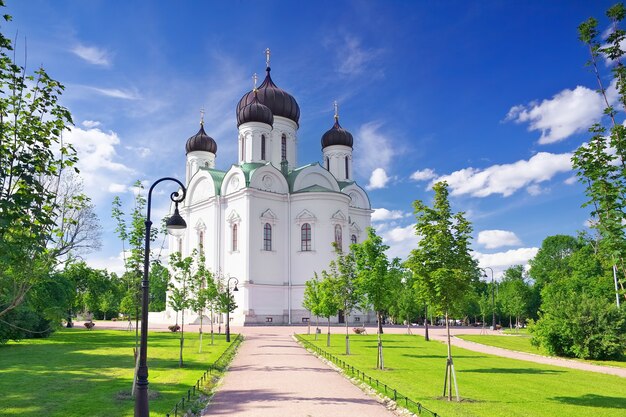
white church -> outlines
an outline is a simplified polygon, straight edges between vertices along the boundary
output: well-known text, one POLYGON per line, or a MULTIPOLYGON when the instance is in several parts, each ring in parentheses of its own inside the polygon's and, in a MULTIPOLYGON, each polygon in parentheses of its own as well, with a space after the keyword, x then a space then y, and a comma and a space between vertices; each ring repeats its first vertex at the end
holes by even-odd
MULTIPOLYGON (((261 85, 244 94, 236 108, 238 132, 238 160, 226 172, 214 168, 219 145, 206 132, 202 121, 199 132, 186 141, 186 177, 187 195, 179 212, 187 222, 185 234, 179 239, 171 237, 170 247, 188 257, 194 249, 203 248, 208 268, 224 276, 238 278, 238 291, 233 292, 238 307, 231 315, 231 323, 240 325, 263 324, 301 324, 313 319, 302 306, 305 282, 326 268, 336 256, 332 246, 334 241, 346 252, 351 244, 366 239, 365 229, 371 224, 371 206, 366 192, 354 181, 352 160, 353 135, 340 126, 336 107, 333 127, 321 135, 322 164, 315 162, 298 166, 298 135, 300 108, 294 97, 277 86, 271 79, 268 50, 266 76, 261 85)), ((349 320, 368 322, 367 314, 355 313, 349 320)), ((162 320, 173 316, 173 312, 160 313, 162 320)), ((344 316, 340 315, 334 321, 342 322, 344 316)))

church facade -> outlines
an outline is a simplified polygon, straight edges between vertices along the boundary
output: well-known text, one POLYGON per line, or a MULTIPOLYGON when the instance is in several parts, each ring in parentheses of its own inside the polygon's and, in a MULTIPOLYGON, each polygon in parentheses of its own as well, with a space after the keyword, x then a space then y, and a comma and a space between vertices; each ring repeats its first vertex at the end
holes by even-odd
MULTIPOLYGON (((365 230, 371 223, 371 206, 366 192, 354 181, 352 160, 353 136, 339 125, 339 119, 336 110, 334 125, 321 136, 322 161, 298 166, 298 134, 300 109, 294 97, 277 86, 270 77, 269 57, 265 78, 261 85, 243 95, 236 108, 238 131, 238 160, 226 171, 215 169, 218 143, 206 133, 202 122, 197 134, 188 139, 186 146, 186 175, 187 195, 180 212, 187 222, 186 234, 180 239, 171 237, 170 247, 188 257, 194 249, 202 248, 209 270, 222 276, 238 278, 238 291, 233 292, 238 307, 231 315, 232 324, 294 324, 306 322, 311 314, 302 307, 305 282, 327 267, 336 256, 331 242, 336 242, 343 251, 349 250, 349 244, 360 242, 366 238, 365 230)), ((369 321, 366 313, 355 313, 351 320, 364 322, 369 321)))

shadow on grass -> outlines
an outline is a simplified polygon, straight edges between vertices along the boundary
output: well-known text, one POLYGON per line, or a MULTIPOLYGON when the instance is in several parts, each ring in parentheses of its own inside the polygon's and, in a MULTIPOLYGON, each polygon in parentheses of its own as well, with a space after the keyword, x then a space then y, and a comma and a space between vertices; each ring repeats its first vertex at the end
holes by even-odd
POLYGON ((587 394, 577 397, 555 397, 549 398, 552 400, 572 405, 605 408, 614 408, 626 410, 626 398, 620 397, 614 397, 592 394, 587 394))
MULTIPOLYGON (((430 355, 408 354, 402 354, 402 356, 406 357, 423 359, 424 358, 442 359, 446 359, 447 355, 444 353, 440 355, 430 355)), ((453 359, 462 358, 469 358, 474 359, 478 358, 483 359, 487 358, 486 356, 476 355, 452 355, 453 359)))
POLYGON ((491 373, 514 374, 557 374, 565 372, 565 371, 545 369, 531 368, 482 368, 484 369, 463 370, 459 370, 459 372, 476 373, 491 373))

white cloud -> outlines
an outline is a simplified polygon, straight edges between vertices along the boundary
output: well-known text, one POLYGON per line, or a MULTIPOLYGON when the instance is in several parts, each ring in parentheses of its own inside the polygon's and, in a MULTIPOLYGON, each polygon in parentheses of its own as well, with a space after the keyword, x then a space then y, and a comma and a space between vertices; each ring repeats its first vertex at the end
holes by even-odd
POLYGON ((86 120, 81 123, 81 124, 88 129, 97 127, 101 125, 102 124, 98 121, 86 120))
POLYGON ((576 183, 578 179, 577 178, 576 176, 572 176, 563 181, 565 182, 564 183, 568 185, 572 185, 576 183))
POLYGON ((108 188, 108 192, 113 193, 123 193, 129 191, 129 186, 124 184, 112 183, 110 183, 108 188))
POLYGON ((382 124, 378 122, 369 122, 360 127, 356 135, 359 142, 359 152, 355 154, 355 159, 354 163, 356 172, 362 173, 366 175, 378 168, 388 169, 394 154, 391 138, 387 135, 380 132, 382 124))
POLYGON ((385 225, 384 223, 380 226, 376 226, 377 233, 383 238, 383 242, 390 247, 387 253, 388 257, 391 258, 399 257, 401 259, 406 259, 410 253, 411 250, 416 248, 419 238, 415 233, 415 223, 404 227, 395 227, 388 229, 381 227, 385 225))
POLYGON ((369 190, 385 188, 387 184, 390 179, 383 168, 376 168, 372 173, 370 178, 369 183, 365 188, 369 190))
POLYGON ((78 166, 84 185, 86 193, 96 202, 107 195, 111 186, 116 189, 115 184, 122 184, 128 181, 129 175, 134 174, 134 170, 117 161, 118 157, 116 148, 121 142, 116 132, 104 132, 97 128, 84 130, 78 127, 74 127, 66 134, 65 139, 75 147, 79 158, 78 166))
POLYGON ((349 35, 345 35, 342 42, 335 45, 338 61, 339 59, 337 70, 341 75, 352 76, 361 74, 370 67, 370 63, 374 60, 381 54, 382 50, 370 48, 364 48, 361 44, 361 40, 355 36, 349 35))
MULTIPOLYGON (((583 131, 587 129, 601 118, 605 105, 604 100, 600 94, 593 90, 582 86, 577 86, 574 90, 566 89, 555 95, 550 99, 545 99, 541 103, 533 102, 526 105, 513 106, 509 111, 505 120, 520 123, 529 123, 528 130, 533 131, 541 131, 540 144, 547 144, 561 141, 575 133, 583 131)), ((616 99, 615 88, 613 83, 608 89, 607 94, 611 103, 616 99)))
POLYGON ((98 93, 99 94, 109 97, 122 99, 127 100, 139 100, 141 97, 137 91, 133 91, 114 88, 110 89, 106 88, 102 88, 87 86, 88 89, 98 93))
POLYGON ((89 63, 94 65, 107 66, 107 67, 111 65, 111 61, 110 54, 105 50, 96 47, 79 44, 70 51, 89 63))
POLYGON ((526 190, 531 196, 535 196, 547 193, 549 190, 545 188, 542 188, 540 185, 536 184, 532 184, 526 188, 526 190))
POLYGON ((522 248, 510 250, 503 252, 488 254, 477 252, 473 252, 473 257, 478 261, 479 267, 484 268, 489 267, 493 269, 494 273, 494 277, 498 278, 502 275, 503 271, 512 266, 517 265, 527 265, 529 260, 533 259, 536 255, 539 249, 536 247, 532 247, 528 248, 522 248))
POLYGON ((508 246, 515 246, 523 244, 519 239, 514 232, 502 230, 486 230, 478 233, 477 242, 482 245, 489 249, 494 249, 499 247, 508 246))
POLYGON ((482 170, 470 167, 439 177, 431 182, 430 187, 436 182, 447 180, 450 187, 452 195, 460 195, 469 194, 475 197, 486 197, 492 194, 500 194, 506 198, 522 188, 547 181, 560 172, 567 172, 571 170, 571 153, 557 154, 539 152, 528 160, 521 160, 511 164, 495 165, 482 170))
POLYGON ((395 220, 400 219, 408 215, 399 210, 389 210, 385 208, 378 208, 374 210, 371 218, 372 222, 380 222, 390 220, 395 220))
POLYGON ((151 155, 152 153, 151 148, 141 147, 126 146, 125 148, 135 154, 141 158, 144 158, 151 155))
POLYGON ((414 180, 415 181, 426 181, 432 179, 436 177, 436 173, 431 169, 427 168, 428 169, 420 170, 416 171, 411 174, 410 179, 414 180))

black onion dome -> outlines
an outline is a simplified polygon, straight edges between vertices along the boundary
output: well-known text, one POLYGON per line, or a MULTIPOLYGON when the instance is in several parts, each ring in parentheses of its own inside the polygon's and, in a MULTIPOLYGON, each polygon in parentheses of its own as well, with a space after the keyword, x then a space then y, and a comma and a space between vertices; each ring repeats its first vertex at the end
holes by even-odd
POLYGON ((204 129, 203 124, 201 124, 200 130, 193 136, 188 139, 186 143, 186 154, 195 151, 201 151, 210 152, 216 155, 217 149, 217 145, 214 139, 207 135, 204 129))
POLYGON ((272 112, 269 107, 260 103, 257 96, 255 95, 251 103, 243 107, 238 111, 237 116, 237 125, 238 127, 242 124, 249 122, 259 122, 264 123, 269 125, 273 125, 274 117, 272 112))
MULTIPOLYGON (((270 69, 268 66, 266 78, 257 90, 257 97, 259 102, 269 108, 274 116, 281 116, 289 119, 298 124, 300 115, 300 108, 294 97, 285 91, 275 85, 270 76, 270 69)), ((238 116, 243 108, 253 102, 255 94, 253 90, 243 95, 238 104, 237 111, 238 116)))
POLYGON ((325 133, 322 137, 321 142, 322 148, 334 145, 341 145, 346 146, 353 147, 353 138, 352 134, 348 131, 344 129, 339 125, 338 118, 335 118, 335 123, 332 128, 325 133))

